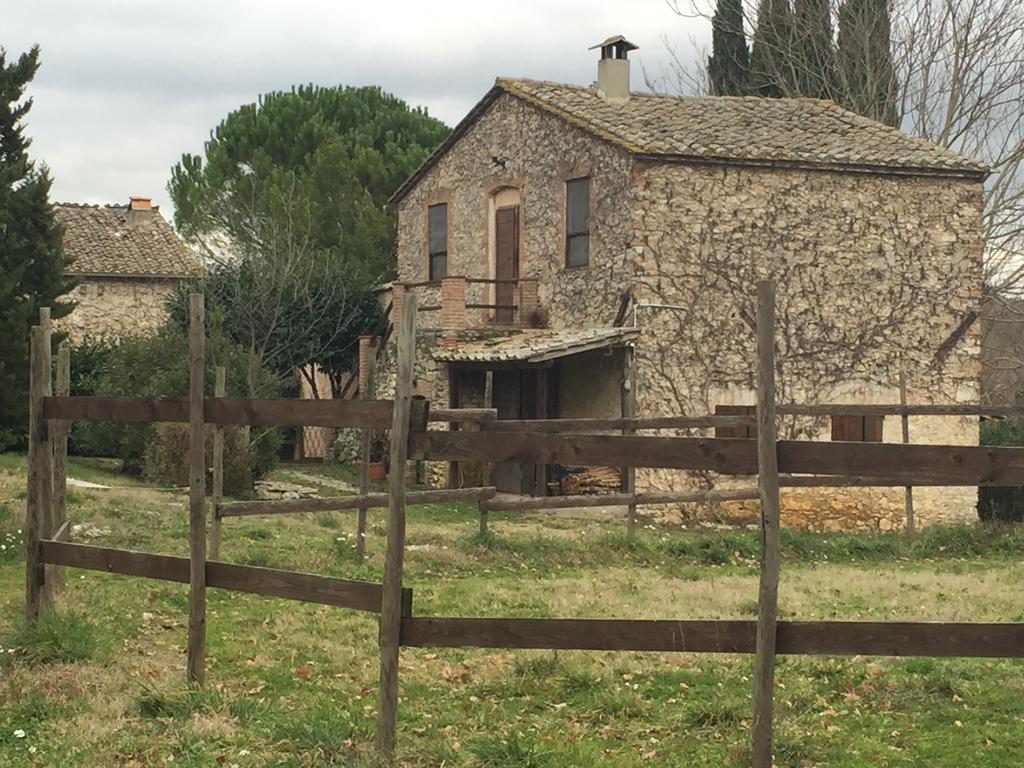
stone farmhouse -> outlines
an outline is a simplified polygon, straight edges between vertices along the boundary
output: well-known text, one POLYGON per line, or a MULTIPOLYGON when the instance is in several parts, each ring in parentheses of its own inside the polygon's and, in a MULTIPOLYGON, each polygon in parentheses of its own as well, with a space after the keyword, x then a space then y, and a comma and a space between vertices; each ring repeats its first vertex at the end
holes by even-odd
MULTIPOLYGON (((418 390, 436 403, 467 407, 491 404, 504 419, 752 413, 753 402, 755 280, 771 275, 778 283, 779 400, 786 403, 899 403, 899 370, 904 369, 910 403, 978 402, 980 369, 979 329, 974 321, 982 287, 981 190, 988 171, 982 164, 822 101, 678 96, 630 92, 628 52, 636 46, 617 36, 602 43, 596 84, 584 86, 501 78, 393 197, 398 213, 397 278, 390 288, 394 314, 408 290, 418 294, 421 315, 418 390)), ((784 489, 783 522, 819 528, 898 528, 903 521, 903 489, 784 489)), ((821 440, 900 441, 899 418, 786 418, 782 436, 821 440)), ((919 522, 975 520, 976 489, 921 489, 914 496, 919 522)), ((527 494, 557 493, 568 467, 498 464, 490 479, 503 491, 527 494)), ((913 417, 912 442, 977 444, 976 418, 913 417)), ((708 488, 729 480, 683 472, 637 469, 637 490, 708 488)), ((748 520, 753 510, 739 503, 712 509, 676 509, 671 514, 731 522, 748 520)), ((480 467, 456 465, 430 469, 435 483, 480 483, 480 467)), ((379 376, 386 382, 390 352, 383 350, 379 376)), ((718 431, 720 436, 753 436, 742 428, 718 431)))
POLYGON ((60 203, 55 206, 58 220, 64 227, 64 249, 73 260, 67 272, 79 280, 71 295, 77 306, 71 314, 58 323, 74 342, 87 338, 115 338, 155 332, 166 319, 165 302, 181 281, 201 277, 201 263, 186 248, 149 198, 133 196, 127 205, 86 205, 60 203))

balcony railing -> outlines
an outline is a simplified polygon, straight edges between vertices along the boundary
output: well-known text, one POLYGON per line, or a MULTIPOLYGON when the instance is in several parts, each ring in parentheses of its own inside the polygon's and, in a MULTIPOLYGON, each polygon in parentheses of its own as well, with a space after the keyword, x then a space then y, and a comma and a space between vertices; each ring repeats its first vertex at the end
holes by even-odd
MULTIPOLYGON (((525 327, 538 325, 538 280, 534 278, 474 278, 455 276, 441 279, 439 289, 439 303, 425 303, 420 306, 420 312, 440 312, 440 328, 445 334, 452 335, 464 330, 492 327, 525 327)), ((437 290, 438 282, 415 282, 411 283, 394 283, 392 289, 392 307, 398 308, 406 291, 430 287, 437 290)))

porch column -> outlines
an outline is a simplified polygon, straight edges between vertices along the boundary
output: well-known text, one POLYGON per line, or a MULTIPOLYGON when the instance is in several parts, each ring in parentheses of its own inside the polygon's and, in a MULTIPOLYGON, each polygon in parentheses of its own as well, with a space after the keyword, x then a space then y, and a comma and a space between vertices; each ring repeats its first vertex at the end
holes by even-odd
MULTIPOLYGON (((626 418, 633 418, 636 414, 636 387, 635 356, 633 347, 628 344, 622 348, 623 358, 623 375, 621 385, 621 417, 626 418)), ((623 493, 636 494, 635 468, 631 466, 622 466, 621 471, 621 489, 623 493)), ((636 504, 629 504, 627 511, 627 532, 631 535, 635 534, 636 524, 636 504)), ((634 434, 634 430, 630 428, 621 430, 624 435, 634 434)))
POLYGON ((442 344, 450 348, 456 346, 459 332, 467 328, 466 303, 466 277, 446 277, 441 279, 441 310, 442 344))
MULTIPOLYGON (((541 367, 536 370, 536 417, 540 419, 548 418, 548 378, 549 368, 541 367)), ((534 495, 541 497, 547 496, 546 464, 536 464, 534 470, 534 495)))
POLYGON ((396 281, 392 283, 391 292, 391 314, 390 318, 392 327, 396 329, 400 327, 401 319, 401 309, 404 301, 406 290, 405 284, 396 281))

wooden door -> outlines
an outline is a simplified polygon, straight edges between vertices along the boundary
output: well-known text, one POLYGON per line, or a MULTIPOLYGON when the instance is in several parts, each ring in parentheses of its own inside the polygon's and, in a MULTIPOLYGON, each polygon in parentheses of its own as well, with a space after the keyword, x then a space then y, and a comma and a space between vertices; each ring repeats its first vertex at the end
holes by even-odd
MULTIPOLYGON (((495 278, 500 281, 518 280, 519 274, 519 205, 499 207, 495 215, 495 278)), ((514 282, 498 282, 495 287, 495 303, 499 306, 495 311, 495 322, 499 324, 511 324, 514 320, 514 311, 510 308, 515 302, 516 293, 514 282)))

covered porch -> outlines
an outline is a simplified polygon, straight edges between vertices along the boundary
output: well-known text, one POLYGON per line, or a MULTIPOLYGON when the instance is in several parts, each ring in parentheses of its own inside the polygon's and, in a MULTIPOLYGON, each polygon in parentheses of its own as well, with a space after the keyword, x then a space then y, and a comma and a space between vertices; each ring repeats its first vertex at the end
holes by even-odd
MULTIPOLYGON (((480 338, 450 340, 434 353, 435 360, 446 365, 450 408, 495 407, 499 420, 615 417, 632 415, 631 372, 632 361, 631 346, 639 334, 638 328, 602 328, 565 331, 526 329, 480 338)), ((492 485, 502 492, 535 496, 559 494, 567 473, 581 469, 554 464, 450 462, 447 481, 450 488, 492 485)), ((600 479, 603 484, 621 486, 618 468, 595 468, 583 476, 600 479)))

